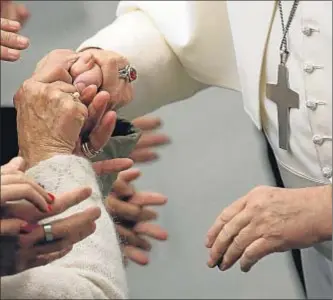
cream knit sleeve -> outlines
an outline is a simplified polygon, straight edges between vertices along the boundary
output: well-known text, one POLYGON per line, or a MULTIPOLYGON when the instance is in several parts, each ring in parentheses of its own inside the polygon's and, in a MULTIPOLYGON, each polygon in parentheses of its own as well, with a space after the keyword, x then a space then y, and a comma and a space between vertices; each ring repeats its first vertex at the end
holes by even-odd
POLYGON ((96 232, 78 243, 68 255, 46 266, 31 269, 16 275, 1 278, 1 298, 8 299, 122 299, 127 298, 127 287, 121 254, 113 222, 105 210, 102 199, 91 163, 85 159, 74 156, 61 155, 42 162, 26 172, 40 183, 44 185, 46 189, 55 195, 72 190, 77 187, 90 186, 93 191, 91 197, 61 214, 43 221, 45 222, 63 217, 83 210, 92 206, 99 206, 102 211, 101 217, 96 222, 96 232))

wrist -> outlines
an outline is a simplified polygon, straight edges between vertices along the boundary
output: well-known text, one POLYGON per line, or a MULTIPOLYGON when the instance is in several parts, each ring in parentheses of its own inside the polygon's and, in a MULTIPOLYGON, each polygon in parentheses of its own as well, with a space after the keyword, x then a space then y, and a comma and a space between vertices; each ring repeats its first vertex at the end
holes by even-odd
POLYGON ((71 151, 67 149, 39 149, 33 149, 35 150, 31 153, 23 151, 21 151, 22 158, 23 157, 26 161, 27 165, 27 169, 28 169, 36 165, 42 161, 49 159, 57 155, 68 155, 72 154, 73 151, 71 151))
POLYGON ((316 221, 316 231, 320 242, 332 240, 332 185, 328 185, 316 188, 321 191, 317 194, 318 196, 315 200, 315 205, 317 205, 319 210, 318 218, 317 216, 316 221))

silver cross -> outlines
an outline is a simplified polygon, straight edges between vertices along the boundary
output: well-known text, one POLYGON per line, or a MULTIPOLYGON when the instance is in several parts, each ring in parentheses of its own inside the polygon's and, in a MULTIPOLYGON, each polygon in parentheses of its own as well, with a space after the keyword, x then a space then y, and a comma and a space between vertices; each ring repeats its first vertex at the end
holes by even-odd
POLYGON ((267 84, 266 94, 267 98, 276 103, 278 112, 279 138, 279 146, 281 149, 288 150, 289 146, 289 116, 290 108, 299 108, 299 95, 295 92, 289 88, 288 75, 288 70, 284 64, 279 64, 278 73, 278 80, 277 84, 267 84))

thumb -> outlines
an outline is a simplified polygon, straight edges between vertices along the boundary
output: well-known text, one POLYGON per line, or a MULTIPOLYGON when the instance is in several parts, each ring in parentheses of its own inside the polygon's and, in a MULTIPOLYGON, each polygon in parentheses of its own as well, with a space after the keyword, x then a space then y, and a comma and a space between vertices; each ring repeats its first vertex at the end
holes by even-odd
POLYGON ((19 156, 12 159, 12 160, 0 168, 2 172, 7 172, 20 171, 24 172, 26 168, 26 163, 24 159, 21 157, 19 156))

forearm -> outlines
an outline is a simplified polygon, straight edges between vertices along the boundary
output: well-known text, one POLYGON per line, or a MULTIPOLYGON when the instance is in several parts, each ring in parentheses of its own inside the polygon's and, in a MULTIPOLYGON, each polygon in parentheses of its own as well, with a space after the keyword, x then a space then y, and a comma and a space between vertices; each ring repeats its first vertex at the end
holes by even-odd
POLYGON ((138 79, 133 83, 135 95, 131 104, 120 110, 120 114, 129 119, 143 115, 171 102, 182 100, 187 98, 206 87, 206 86, 190 77, 180 62, 177 56, 172 50, 160 32, 155 26, 150 18, 140 10, 126 13, 120 16, 110 25, 100 31, 94 36, 82 44, 78 50, 91 47, 95 47, 113 51, 125 56, 138 71, 138 79))
POLYGON ((46 266, 32 269, 14 276, 2 278, 1 283, 1 294, 2 298, 61 299, 119 299, 126 298, 127 289, 121 254, 114 226, 112 221, 104 208, 97 182, 91 164, 85 159, 73 156, 57 156, 39 164, 28 171, 29 175, 45 186, 46 189, 56 195, 65 192, 70 191, 77 187, 90 186, 93 190, 91 197, 61 214, 44 221, 46 222, 67 216, 92 206, 100 206, 103 215, 96 221, 96 231, 84 240, 76 244, 71 252, 64 257, 46 266))

